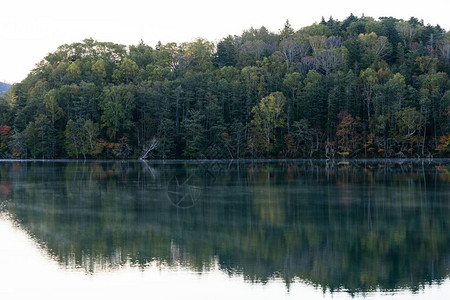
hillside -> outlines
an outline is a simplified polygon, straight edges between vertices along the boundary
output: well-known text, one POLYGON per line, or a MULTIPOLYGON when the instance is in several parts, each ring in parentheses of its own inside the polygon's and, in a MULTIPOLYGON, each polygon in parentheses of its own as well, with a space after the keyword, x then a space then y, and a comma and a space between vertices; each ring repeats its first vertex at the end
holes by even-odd
POLYGON ((10 89, 11 85, 1 82, 0 83, 0 95, 1 95, 6 92, 10 89))
POLYGON ((450 152, 450 33, 439 26, 426 25, 417 19, 402 20, 391 17, 376 19, 351 15, 343 21, 331 19, 295 30, 287 20, 284 28, 275 33, 263 28, 246 30, 240 36, 227 36, 216 44, 203 39, 180 44, 170 43, 153 47, 143 44, 129 46, 87 39, 82 42, 61 46, 47 57, 20 83, 16 85, 13 95, 0 101, 0 115, 3 125, 0 150, 10 156, 28 158, 136 158, 151 148, 150 155, 157 158, 320 158, 449 156, 450 152))

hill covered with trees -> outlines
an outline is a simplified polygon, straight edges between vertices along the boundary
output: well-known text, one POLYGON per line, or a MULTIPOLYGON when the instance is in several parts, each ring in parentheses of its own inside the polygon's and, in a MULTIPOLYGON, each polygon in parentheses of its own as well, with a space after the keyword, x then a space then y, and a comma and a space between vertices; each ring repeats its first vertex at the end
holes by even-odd
POLYGON ((0 95, 1 95, 6 92, 8 91, 11 86, 11 85, 8 84, 3 82, 0 82, 0 95))
POLYGON ((60 46, 55 52, 46 56, 27 77, 0 98, 0 156, 5 157, 38 158, 137 158, 147 151, 157 158, 307 158, 448 156, 450 149, 450 33, 439 26, 427 25, 415 18, 405 21, 390 17, 375 19, 351 15, 342 22, 331 18, 297 30, 293 29, 288 21, 278 33, 272 33, 265 28, 245 30, 240 36, 227 36, 216 44, 203 39, 181 44, 170 43, 153 47, 141 43, 129 46, 87 39, 80 43, 60 46))

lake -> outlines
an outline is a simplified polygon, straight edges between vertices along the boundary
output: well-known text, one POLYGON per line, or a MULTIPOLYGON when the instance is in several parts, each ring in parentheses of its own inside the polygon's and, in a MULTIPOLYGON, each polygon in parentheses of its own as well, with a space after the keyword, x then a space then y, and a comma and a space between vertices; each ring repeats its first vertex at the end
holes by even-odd
POLYGON ((49 299, 111 298, 116 299, 146 297, 160 299, 310 299, 366 297, 374 299, 389 297, 397 299, 450 299, 450 160, 329 162, 318 160, 281 161, 86 161, 0 161, 0 299, 43 296, 49 299))

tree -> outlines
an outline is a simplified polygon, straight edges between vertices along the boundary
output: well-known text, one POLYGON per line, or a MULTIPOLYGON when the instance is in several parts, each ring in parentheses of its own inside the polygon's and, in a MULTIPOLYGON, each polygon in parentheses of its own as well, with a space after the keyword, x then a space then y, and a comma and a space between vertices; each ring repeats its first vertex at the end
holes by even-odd
POLYGON ((247 139, 247 129, 242 122, 238 121, 234 121, 231 125, 229 129, 230 146, 234 157, 240 158, 244 156, 245 154, 245 146, 247 139))
POLYGON ((398 112, 399 110, 403 108, 404 103, 406 95, 406 85, 404 76, 399 73, 395 73, 393 77, 386 82, 383 87, 384 88, 383 93, 386 99, 387 103, 380 105, 378 102, 378 110, 381 114, 385 114, 388 110, 394 113, 398 112))
POLYGON ((17 90, 17 86, 12 86, 9 90, 1 95, 4 100, 6 105, 10 107, 8 108, 14 109, 16 106, 18 98, 17 94, 16 96, 17 90))
POLYGON ((331 50, 324 50, 319 52, 318 52, 316 56, 317 66, 316 68, 322 71, 326 75, 327 75, 332 71, 342 64, 344 63, 344 61, 343 57, 339 51, 331 50))
POLYGON ((347 55, 347 62, 348 68, 354 72, 356 74, 358 74, 361 67, 360 65, 361 63, 362 56, 364 49, 364 45, 362 41, 362 40, 357 37, 354 37, 349 39, 345 42, 345 46, 348 50, 347 55))
POLYGON ((423 57, 418 57, 416 60, 416 64, 417 64, 421 72, 427 74, 425 73, 431 74, 436 73, 438 65, 439 62, 437 58, 435 58, 428 56, 421 56, 423 57))
POLYGON ((447 39, 442 41, 439 45, 439 50, 441 59, 445 62, 448 63, 450 62, 450 35, 447 39))
POLYGON ((302 34, 308 36, 323 36, 327 37, 331 35, 331 30, 326 26, 327 25, 314 23, 313 25, 307 26, 302 28, 297 32, 300 34, 302 34))
POLYGON ((106 71, 105 64, 104 60, 100 58, 92 65, 91 69, 98 78, 102 79, 102 80, 106 78, 107 74, 106 71))
POLYGON ((407 22, 400 22, 395 25, 395 27, 399 35, 402 40, 405 47, 405 48, 409 48, 410 47, 412 42, 415 38, 417 34, 417 27, 407 22))
MULTIPOLYGON (((438 146, 434 149, 442 153, 450 153, 450 104, 449 107, 448 105, 443 113, 443 114, 446 118, 443 125, 446 131, 445 135, 440 136, 438 146)), ((450 92, 446 92, 449 94, 450 97, 450 92)))
POLYGON ((81 120, 75 122, 71 119, 66 123, 65 136, 65 150, 68 156, 77 158, 83 154, 83 142, 82 124, 81 120))
POLYGON ((308 40, 313 53, 314 54, 322 50, 327 50, 328 48, 328 41, 326 37, 324 36, 310 36, 308 40))
POLYGON ((296 147, 304 156, 308 155, 310 158, 314 151, 314 144, 313 129, 311 128, 307 119, 301 119, 298 121, 294 121, 292 127, 291 134, 294 138, 296 147))
POLYGON ((70 84, 72 85, 64 85, 60 87, 59 92, 59 100, 58 102, 61 107, 62 108, 65 115, 65 119, 67 120, 73 118, 75 118, 74 105, 75 101, 78 99, 79 93, 79 89, 78 85, 74 84, 70 84))
POLYGON ((183 63, 185 59, 184 54, 185 50, 181 47, 174 43, 168 43, 160 46, 159 50, 156 51, 156 55, 158 64, 164 67, 169 67, 173 71, 177 70, 183 63))
POLYGON ((135 108, 135 102, 133 94, 124 86, 113 86, 105 89, 104 90, 101 98, 100 107, 103 113, 101 117, 102 122, 102 127, 106 129, 107 134, 110 138, 115 139, 117 134, 122 131, 128 130, 133 126, 132 115, 135 108))
POLYGON ((443 153, 450 153, 450 133, 447 133, 447 135, 443 136, 442 135, 439 139, 439 145, 434 149, 437 151, 439 151, 443 153))
POLYGON ((47 158, 54 158, 56 153, 55 154, 56 138, 56 131, 48 117, 40 113, 36 118, 34 122, 30 122, 26 128, 24 132, 26 139, 27 143, 27 147, 29 151, 32 158, 36 158, 40 157, 44 159, 47 158))
POLYGON ((308 43, 300 41, 300 40, 294 37, 288 37, 290 38, 286 38, 281 41, 279 47, 281 52, 284 56, 290 65, 291 64, 298 61, 303 57, 307 55, 310 49, 310 47, 308 43))
POLYGON ((411 137, 422 127, 423 123, 423 115, 414 108, 407 107, 403 109, 396 114, 398 121, 398 125, 400 130, 399 133, 403 134, 407 138, 411 137))
POLYGON ((214 47, 213 43, 203 39, 199 39, 194 42, 184 45, 185 51, 185 57, 188 64, 189 69, 198 72, 204 72, 212 69, 213 67, 212 58, 213 60, 214 47))
POLYGON ((242 69, 241 74, 243 80, 247 87, 249 91, 249 92, 260 95, 260 96, 265 94, 266 92, 266 86, 267 84, 265 78, 265 73, 263 69, 258 67, 246 67, 242 69))
POLYGON ((98 109, 97 105, 101 97, 101 86, 97 85, 92 82, 87 83, 82 81, 79 86, 79 93, 77 98, 73 102, 73 119, 81 119, 90 120, 88 119, 97 120, 98 118, 98 109))
POLYGON ((55 122, 61 118, 63 114, 63 112, 62 108, 58 105, 58 101, 59 95, 58 91, 54 89, 52 89, 45 95, 44 100, 44 105, 46 110, 49 114, 51 118, 51 121, 54 127, 55 122))
POLYGON ((298 106, 297 101, 297 95, 298 91, 302 88, 302 80, 301 75, 297 72, 292 72, 294 73, 289 73, 285 75, 285 77, 283 81, 283 85, 286 87, 289 92, 289 95, 287 103, 287 123, 288 133, 289 133, 291 121, 296 110, 296 106, 298 106))
POLYGON ((215 157, 213 158, 222 157, 226 150, 224 146, 224 137, 226 133, 226 129, 223 116, 222 109, 222 105, 220 105, 219 100, 216 96, 208 92, 205 95, 205 103, 204 112, 206 117, 205 122, 205 128, 207 132, 207 142, 210 148, 215 148, 213 153, 209 153, 215 157))
POLYGON ((291 24, 290 24, 289 20, 286 20, 285 25, 284 23, 284 27, 281 31, 280 29, 280 36, 283 38, 281 39, 286 39, 294 35, 294 31, 291 24))
POLYGON ((175 145, 174 138, 175 140, 175 125, 173 121, 164 117, 160 122, 158 126, 157 132, 158 136, 158 144, 157 151, 160 157, 164 159, 168 158, 174 155, 175 145))
POLYGON ((201 114, 199 110, 190 110, 187 118, 183 120, 181 125, 183 130, 182 133, 186 145, 183 152, 183 155, 188 158, 192 158, 201 157, 202 151, 205 150, 205 131, 202 125, 204 121, 205 116, 201 114))
POLYGON ((382 58, 386 56, 390 53, 392 47, 389 42, 387 38, 384 36, 378 36, 376 33, 372 32, 368 34, 360 34, 359 37, 363 42, 364 46, 368 49, 372 50, 374 53, 382 58))
POLYGON ((217 44, 217 50, 214 56, 213 63, 218 67, 230 66, 234 66, 237 62, 237 55, 233 39, 232 36, 228 36, 228 37, 224 39, 217 44))
POLYGON ((315 129, 319 130, 326 125, 327 94, 323 82, 322 77, 316 70, 312 70, 308 72, 308 73, 304 81, 304 85, 303 89, 301 93, 300 101, 299 110, 298 114, 301 115, 308 120, 309 124, 315 129))
MULTIPOLYGON (((442 113, 450 103, 450 96, 446 92, 448 84, 448 74, 440 72, 438 73, 425 75, 421 77, 420 99, 419 103, 421 107, 421 112, 425 117, 425 121, 433 126, 429 130, 434 136, 434 147, 436 148, 438 144, 438 135, 442 135, 439 132, 439 124, 442 117, 442 113)), ((427 126, 423 131, 428 131, 427 126)))
POLYGON ((15 131, 11 138, 9 145, 12 155, 17 158, 27 158, 28 151, 27 150, 27 138, 25 132, 21 133, 15 131))
POLYGON ((158 141, 156 137, 153 137, 151 140, 144 143, 140 159, 146 159, 149 155, 151 156, 153 151, 155 151, 158 147, 159 142, 158 141))
POLYGON ((82 60, 78 59, 77 60, 73 62, 67 67, 66 72, 66 76, 65 74, 66 79, 70 82, 75 82, 79 80, 82 73, 81 66, 81 61, 82 60))
POLYGON ((338 115, 339 123, 337 127, 336 138, 337 138, 339 154, 345 156, 349 155, 359 148, 360 136, 356 129, 358 125, 356 120, 347 111, 343 110, 338 115))
POLYGON ((406 151, 411 152, 414 144, 420 145, 418 144, 422 141, 421 132, 422 127, 423 128, 425 119, 423 115, 414 108, 407 107, 403 109, 396 113, 398 132, 397 140, 402 144, 401 151, 404 149, 403 145, 408 142, 412 147, 406 151))
POLYGON ((0 155, 6 155, 8 148, 9 139, 12 137, 13 133, 11 126, 5 125, 0 125, 0 155))
POLYGON ((83 125, 82 128, 82 134, 81 138, 82 146, 82 153, 83 155, 88 154, 94 156, 100 153, 101 152, 101 148, 99 145, 98 141, 97 141, 99 133, 99 125, 95 123, 90 120, 86 120, 83 125))
POLYGON ((351 70, 346 73, 340 71, 332 73, 332 87, 328 93, 327 116, 327 131, 328 137, 331 137, 335 132, 337 124, 337 117, 340 111, 345 110, 354 117, 359 116, 361 110, 358 102, 357 101, 357 81, 354 74, 351 70))
POLYGON ((142 40, 135 46, 130 46, 129 49, 129 58, 135 62, 139 68, 140 69, 145 68, 147 65, 152 64, 155 62, 155 55, 154 51, 151 46, 146 45, 142 40))
POLYGON ((363 96, 363 100, 368 119, 370 122, 372 100, 375 94, 375 91, 378 85, 378 79, 377 74, 372 68, 368 68, 365 70, 361 71, 360 76, 359 76, 361 81, 362 87, 363 96))
POLYGON ((56 130, 51 121, 46 115, 41 114, 36 117, 35 122, 35 126, 37 135, 40 140, 40 151, 42 155, 42 158, 54 158, 56 154, 56 130))
POLYGON ((287 70, 287 65, 284 60, 282 55, 280 52, 276 52, 269 56, 270 57, 265 57, 262 61, 257 63, 262 67, 266 75, 267 89, 268 92, 272 92, 279 91, 281 88, 283 78, 287 70))
POLYGON ((127 84, 134 79, 138 72, 139 68, 136 63, 132 60, 127 58, 125 58, 118 64, 118 68, 114 70, 112 77, 113 80, 118 83, 123 83, 127 84))
POLYGON ((247 41, 242 44, 241 49, 240 58, 246 54, 252 54, 253 56, 256 60, 260 60, 263 56, 267 55, 271 52, 273 52, 268 49, 270 48, 268 44, 261 40, 250 40, 252 41, 247 41))
POLYGON ((271 154, 274 149, 273 143, 274 144, 276 136, 276 129, 284 127, 286 118, 284 108, 286 101, 284 95, 280 92, 273 92, 269 96, 262 98, 259 104, 253 107, 252 111, 253 117, 250 124, 252 131, 252 133, 263 140, 263 151, 267 154, 271 154))

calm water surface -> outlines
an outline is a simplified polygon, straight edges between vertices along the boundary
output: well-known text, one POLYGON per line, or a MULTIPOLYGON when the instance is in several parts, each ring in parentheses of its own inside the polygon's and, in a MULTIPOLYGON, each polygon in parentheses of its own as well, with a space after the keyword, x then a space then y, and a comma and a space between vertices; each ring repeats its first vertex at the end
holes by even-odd
POLYGON ((132 298, 139 295, 168 299, 212 299, 245 298, 254 299, 312 298, 391 297, 402 299, 450 299, 450 161, 356 161, 346 165, 316 161, 226 162, 76 162, 0 161, 0 298, 20 295, 31 296, 42 293, 53 299, 77 299, 84 297, 132 298))

